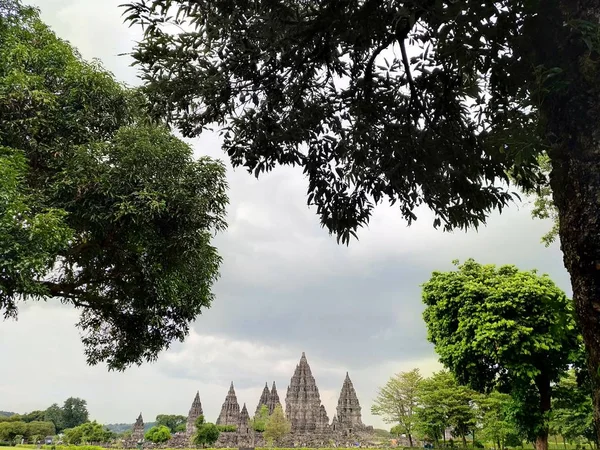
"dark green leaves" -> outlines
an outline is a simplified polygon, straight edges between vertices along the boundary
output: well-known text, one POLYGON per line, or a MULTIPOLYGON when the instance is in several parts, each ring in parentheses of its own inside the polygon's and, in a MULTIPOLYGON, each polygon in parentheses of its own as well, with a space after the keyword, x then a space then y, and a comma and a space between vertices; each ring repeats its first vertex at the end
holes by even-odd
POLYGON ((503 186, 510 171, 524 188, 532 188, 541 180, 535 156, 542 146, 537 136, 537 117, 527 94, 532 69, 510 54, 510 48, 525 44, 518 38, 527 18, 524 2, 464 2, 410 1, 395 3, 360 1, 306 2, 294 0, 242 2, 170 0, 136 0, 125 6, 126 21, 144 26, 145 37, 132 54, 141 69, 154 114, 177 126, 185 136, 196 136, 213 123, 223 127, 225 149, 235 166, 243 166, 256 176, 279 165, 300 165, 309 181, 308 204, 315 205, 322 224, 345 244, 369 220, 374 205, 385 200, 397 205, 409 223, 416 219, 415 209, 424 204, 436 213, 434 225, 448 229, 479 226, 493 209, 502 209, 513 197, 503 186), (406 18, 418 20, 408 37, 419 53, 411 60, 404 58, 394 33, 395 25, 406 18), (165 23, 182 25, 185 31, 170 34, 165 23), (510 145, 508 153, 498 153, 499 143, 510 145))
POLYGON ((227 198, 224 165, 208 158, 193 159, 191 148, 151 120, 145 112, 146 97, 122 86, 97 63, 85 63, 66 42, 60 40, 40 21, 37 12, 13 0, 0 0, 0 13, 7 17, 0 22, 0 232, 0 310, 6 316, 17 316, 16 301, 56 297, 82 310, 79 325, 89 364, 107 362, 110 369, 121 369, 153 359, 174 340, 184 340, 190 324, 213 299, 211 288, 217 276, 220 259, 210 240, 215 232, 224 229, 227 198))

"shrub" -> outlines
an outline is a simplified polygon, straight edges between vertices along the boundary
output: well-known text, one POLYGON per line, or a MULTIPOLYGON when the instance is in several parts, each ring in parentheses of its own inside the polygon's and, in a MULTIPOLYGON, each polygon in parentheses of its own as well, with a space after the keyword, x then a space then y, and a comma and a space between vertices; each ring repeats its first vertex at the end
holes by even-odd
POLYGON ((237 426, 235 425, 217 425, 217 429, 221 432, 236 432, 237 430, 237 426))

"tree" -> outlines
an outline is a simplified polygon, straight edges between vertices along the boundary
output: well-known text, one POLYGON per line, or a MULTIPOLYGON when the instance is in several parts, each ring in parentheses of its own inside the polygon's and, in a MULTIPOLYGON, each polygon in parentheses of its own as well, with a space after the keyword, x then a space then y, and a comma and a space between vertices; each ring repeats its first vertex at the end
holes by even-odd
POLYGON ((374 205, 386 199, 397 205, 409 222, 416 220, 415 208, 424 204, 435 213, 434 225, 447 229, 479 226, 494 208, 502 210, 514 197, 505 183, 509 178, 526 193, 549 186, 557 213, 565 266, 571 277, 576 312, 589 356, 589 372, 593 380, 595 420, 600 424, 600 315, 597 301, 600 290, 598 217, 600 213, 600 155, 597 151, 600 119, 600 78, 595 64, 600 48, 597 2, 582 1, 515 1, 463 2, 430 0, 314 2, 291 0, 274 3, 264 0, 233 5, 228 1, 168 0, 131 0, 125 11, 127 22, 144 26, 144 38, 132 54, 142 72, 153 113, 178 127, 185 136, 196 136, 213 122, 223 126, 225 148, 234 166, 244 166, 256 176, 279 165, 301 165, 309 181, 308 203, 316 206, 322 225, 344 242, 369 220, 374 205), (552 169, 547 178, 538 160, 546 154, 552 169), (415 57, 408 58, 406 42, 414 44, 415 57))
POLYGON ((267 442, 278 444, 280 440, 290 432, 291 426, 285 416, 281 405, 278 404, 268 419, 264 431, 264 437, 267 442))
POLYGON ((399 435, 403 434, 407 436, 411 447, 413 446, 413 436, 415 420, 414 413, 418 403, 418 391, 422 378, 417 368, 410 371, 398 373, 389 380, 383 388, 380 388, 377 396, 371 408, 372 414, 383 416, 385 423, 398 423, 392 432, 399 435))
POLYGON ((184 430, 187 419, 187 417, 182 415, 170 415, 162 414, 156 416, 156 426, 165 426, 173 433, 180 431, 182 431, 181 429, 182 425, 184 430))
POLYGON ((514 266, 481 265, 469 259, 452 272, 434 272, 430 280, 423 285, 424 318, 428 329, 428 339, 433 343, 442 363, 452 371, 460 382, 482 392, 498 388, 522 399, 524 406, 534 409, 523 416, 534 422, 537 450, 547 450, 548 429, 547 416, 551 406, 551 386, 567 369, 570 355, 577 346, 577 332, 572 313, 572 305, 563 292, 546 276, 540 276, 533 272, 520 271, 514 266))
POLYGON ((62 410, 63 412, 63 424, 65 428, 72 428, 88 422, 89 413, 88 413, 86 400, 79 398, 69 397, 64 403, 62 410))
POLYGON ((575 372, 572 370, 562 377, 554 388, 553 402, 550 423, 552 428, 566 440, 574 440, 583 438, 587 441, 596 442, 596 432, 593 420, 593 409, 591 397, 589 390, 584 386, 579 385, 576 378, 575 372))
POLYGON ((488 394, 480 397, 478 404, 480 410, 482 427, 481 432, 485 440, 494 443, 498 450, 503 450, 506 446, 511 437, 518 434, 513 422, 511 420, 508 410, 512 401, 510 395, 496 391, 493 391, 488 394))
POLYGON ((418 391, 418 404, 415 409, 414 420, 414 428, 420 432, 421 436, 431 439, 438 443, 441 438, 445 440, 445 431, 450 428, 454 436, 461 437, 466 448, 466 436, 475 429, 476 417, 473 407, 474 392, 464 386, 459 385, 453 375, 447 371, 435 372, 431 378, 420 381, 418 391))
POLYGON ((45 415, 45 411, 37 410, 31 412, 26 414, 20 415, 21 419, 25 422, 31 422, 35 421, 37 422, 44 421, 45 415))
POLYGON ((115 437, 115 434, 102 425, 94 421, 92 422, 87 422, 75 427, 63 430, 64 440, 68 443, 73 445, 99 443, 106 443, 115 437))
POLYGON ((162 443, 167 441, 171 439, 171 431, 168 426, 162 425, 158 425, 149 429, 145 434, 145 439, 154 443, 162 443))
POLYGON ((37 443, 38 440, 46 437, 47 436, 53 436, 56 432, 54 424, 52 422, 36 421, 32 421, 27 423, 25 436, 34 442, 31 443, 37 443))
POLYGON ((86 63, 68 43, 60 39, 41 22, 37 10, 22 5, 20 0, 0 0, 0 237, 0 312, 7 318, 17 317, 17 302, 55 298, 80 310, 81 337, 89 365, 105 361, 110 369, 123 370, 130 365, 155 360, 159 352, 175 340, 183 340, 189 331, 189 325, 213 300, 211 288, 218 275, 220 258, 211 242, 214 232, 225 229, 225 207, 227 202, 224 164, 205 157, 194 159, 192 149, 163 126, 152 122, 143 111, 144 95, 119 84, 98 62, 86 63))
POLYGON ((254 417, 250 419, 249 424, 249 428, 257 432, 264 432, 266 428, 266 425, 269 419, 269 410, 266 405, 262 405, 258 412, 254 417))
POLYGON ((63 410, 58 404, 54 403, 49 407, 46 410, 44 414, 44 421, 53 423, 55 427, 57 433, 59 433, 65 428, 64 423, 64 419, 63 410))
POLYGON ((14 421, 10 422, 0 422, 0 441, 7 441, 11 442, 16 441, 18 436, 24 436, 27 431, 27 423, 20 421, 14 421))
POLYGON ((200 415, 197 419, 195 424, 197 429, 196 433, 193 438, 193 442, 196 446, 200 446, 205 447, 212 444, 217 441, 220 433, 216 425, 204 421, 204 416, 200 415))

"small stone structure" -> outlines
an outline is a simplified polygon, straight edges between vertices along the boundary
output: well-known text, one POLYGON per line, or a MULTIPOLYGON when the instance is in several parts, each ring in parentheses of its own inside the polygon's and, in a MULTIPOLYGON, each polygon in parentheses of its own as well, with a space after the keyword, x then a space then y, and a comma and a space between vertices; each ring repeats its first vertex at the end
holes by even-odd
MULTIPOLYGON (((291 431, 278 445, 285 447, 352 447, 358 442, 367 444, 373 440, 373 427, 362 424, 360 403, 348 372, 343 382, 335 414, 330 424, 325 406, 321 404, 319 391, 304 351, 290 381, 285 398, 285 414, 291 425, 291 431)), ((221 432, 218 440, 215 446, 220 448, 265 447, 266 443, 261 434, 256 432, 249 426, 250 417, 245 402, 241 411, 232 382, 215 424, 221 425, 237 425, 236 432, 221 432)), ((165 443, 160 447, 185 448, 190 446, 190 442, 196 430, 195 421, 203 413, 198 391, 189 410, 185 432, 175 433, 170 441, 165 443)), ((281 404, 274 381, 270 391, 266 382, 256 409, 256 415, 264 404, 271 414, 281 404)), ((143 421, 141 413, 133 429, 132 438, 124 443, 126 448, 134 448, 143 436, 143 421)), ((146 442, 145 447, 152 448, 157 447, 146 442)))

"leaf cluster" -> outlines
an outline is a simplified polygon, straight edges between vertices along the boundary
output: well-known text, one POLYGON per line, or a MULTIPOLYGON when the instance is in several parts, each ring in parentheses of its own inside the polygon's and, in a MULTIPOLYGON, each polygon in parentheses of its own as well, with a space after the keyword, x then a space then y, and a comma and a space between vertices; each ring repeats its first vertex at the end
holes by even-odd
POLYGON ((300 0, 239 2, 192 0, 131 0, 124 8, 125 21, 144 28, 144 37, 132 54, 142 74, 153 115, 177 126, 185 136, 196 136, 216 123, 223 131, 224 149, 235 166, 242 166, 257 176, 279 165, 300 166, 308 180, 308 203, 315 206, 322 225, 346 244, 370 218, 374 205, 385 200, 397 205, 409 223, 416 219, 416 209, 424 205, 435 213, 434 225, 449 229, 479 226, 493 209, 502 210, 514 197, 506 186, 510 179, 527 191, 546 181, 536 156, 548 148, 538 110, 548 92, 559 90, 564 82, 558 69, 531 64, 532 42, 523 36, 541 28, 536 1, 455 2, 451 1, 357 1, 307 2, 300 0))
POLYGON ((86 63, 68 43, 58 38, 40 19, 37 10, 22 5, 20 0, 1 0, 0 12, 7 19, 0 21, 0 271, 0 310, 5 317, 17 317, 17 301, 44 300, 54 297, 81 310, 79 325, 88 363, 106 362, 111 369, 121 369, 153 359, 174 340, 183 340, 189 331, 189 325, 213 300, 211 288, 218 275, 220 258, 211 241, 215 232, 225 229, 226 185, 224 164, 205 157, 196 160, 190 147, 172 135, 167 128, 151 120, 145 112, 146 98, 141 92, 124 87, 96 61, 86 63))

